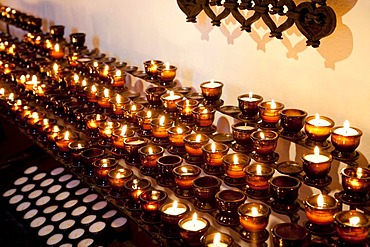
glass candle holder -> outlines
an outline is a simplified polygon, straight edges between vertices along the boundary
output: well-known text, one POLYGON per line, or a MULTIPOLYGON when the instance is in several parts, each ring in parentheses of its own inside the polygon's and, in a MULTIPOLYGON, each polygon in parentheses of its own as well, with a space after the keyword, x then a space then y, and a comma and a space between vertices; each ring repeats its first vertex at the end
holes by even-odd
POLYGON ((55 139, 55 142, 59 150, 59 151, 58 155, 63 158, 69 158, 70 156, 69 150, 68 148, 68 144, 73 141, 77 140, 77 136, 73 133, 70 131, 66 130, 65 132, 62 132, 57 135, 55 139))
POLYGON ((39 133, 38 129, 37 128, 37 124, 41 119, 41 121, 46 117, 46 113, 44 112, 32 112, 32 114, 28 116, 27 117, 26 119, 28 128, 27 133, 31 134, 32 135, 38 135, 39 133))
POLYGON ((349 161, 358 159, 359 154, 355 151, 360 143, 360 139, 363 133, 360 129, 349 126, 349 122, 345 120, 344 126, 340 126, 336 127, 331 130, 331 141, 335 149, 332 153, 333 156, 339 159, 344 161, 349 160, 349 161))
POLYGON ((224 179, 225 184, 238 187, 239 186, 245 186, 246 184, 246 175, 243 170, 250 163, 251 159, 247 155, 239 153, 230 153, 232 154, 228 154, 223 157, 222 161, 226 175, 224 179))
POLYGON ((62 43, 58 43, 54 44, 54 45, 50 51, 50 56, 54 59, 60 59, 64 58, 65 52, 65 48, 62 43))
POLYGON ((144 110, 137 113, 137 118, 140 129, 140 130, 137 131, 138 135, 142 137, 151 137, 152 135, 152 129, 151 124, 152 120, 158 118, 159 114, 158 113, 151 110, 144 110))
POLYGON ((358 167, 346 167, 341 170, 342 186, 344 190, 342 197, 343 201, 344 201, 350 204, 364 204, 370 200, 369 196, 370 184, 370 169, 366 168, 358 167))
POLYGON ((263 101, 263 97, 259 95, 251 93, 247 94, 245 94, 238 96, 238 105, 241 112, 239 116, 241 119, 256 122, 259 118, 259 114, 258 116, 259 110, 258 105, 263 101))
POLYGON ((105 88, 99 92, 98 95, 98 100, 97 102, 100 112, 106 114, 110 113, 111 104, 110 103, 111 97, 111 93, 109 89, 107 88, 105 88))
POLYGON ((179 112, 180 120, 180 124, 189 125, 193 125, 195 124, 192 111, 199 105, 199 101, 198 101, 194 99, 185 99, 180 101, 179 100, 176 104, 177 110, 179 112))
POLYGON ((144 109, 144 106, 140 104, 127 104, 123 106, 124 115, 129 125, 129 126, 136 127, 137 125, 137 114, 144 109))
POLYGON ((105 154, 104 150, 99 148, 88 148, 80 152, 81 160, 82 158, 83 168, 83 174, 88 177, 93 177, 94 175, 94 165, 93 165, 96 160, 103 157, 105 154))
POLYGON ((209 142, 209 138, 207 135, 203 134, 189 134, 184 137, 184 139, 185 149, 187 154, 186 154, 185 158, 186 162, 190 163, 191 164, 203 164, 204 162, 203 152, 201 147, 209 142))
POLYGON ((159 177, 157 180, 158 185, 162 186, 163 187, 171 187, 175 186, 174 176, 173 171, 174 168, 182 164, 183 160, 180 156, 174 155, 168 155, 160 157, 156 160, 159 173, 159 177))
POLYGON ((164 87, 148 87, 145 91, 146 96, 147 100, 148 101, 151 108, 158 109, 162 107, 162 103, 161 96, 166 93, 167 89, 164 87))
POLYGON ((161 99, 166 113, 170 114, 171 117, 176 117, 177 113, 177 108, 176 103, 182 100, 183 99, 183 95, 178 93, 174 93, 173 91, 169 91, 169 92, 162 95, 161 94, 161 99))
POLYGON ((168 196, 166 192, 161 190, 148 190, 140 194, 139 198, 141 203, 141 205, 143 212, 140 217, 143 222, 147 224, 159 224, 161 221, 160 207, 164 204, 168 196))
POLYGON ((270 198, 270 189, 269 181, 272 177, 274 173, 275 170, 270 166, 266 164, 261 163, 257 163, 255 164, 251 164, 244 168, 244 171, 246 175, 247 190, 246 191, 247 195, 251 198, 256 199, 266 199, 270 198))
POLYGON ((125 205, 125 208, 131 211, 136 211, 141 210, 141 206, 139 197, 141 194, 149 189, 151 185, 150 181, 146 179, 141 179, 137 178, 135 179, 131 179, 127 181, 124 183, 124 187, 127 192, 129 200, 125 202, 124 207, 125 205))
POLYGON ((124 117, 124 113, 123 106, 128 104, 130 103, 130 99, 126 97, 122 97, 120 94, 116 94, 116 96, 110 99, 111 111, 112 109, 114 119, 118 120, 122 120, 124 117))
POLYGON ((331 147, 327 140, 330 135, 330 132, 334 125, 335 124, 333 120, 327 117, 316 114, 316 115, 312 116, 308 116, 305 120, 305 125, 304 127, 307 138, 305 143, 308 147, 312 148, 313 147, 318 146, 324 149, 331 147))
POLYGON ((209 233, 201 237, 201 244, 205 247, 216 247, 214 246, 221 247, 231 247, 234 245, 234 241, 232 237, 229 235, 224 233, 220 233, 218 232, 216 233, 209 233))
POLYGON ((211 80, 212 81, 207 81, 200 84, 201 92, 204 98, 204 102, 203 103, 204 105, 215 106, 215 107, 223 105, 223 101, 220 99, 222 94, 222 90, 224 85, 222 82, 211 80))
POLYGON ((51 125, 44 130, 44 134, 45 134, 47 141, 48 143, 49 141, 48 148, 52 150, 57 150, 58 148, 55 142, 55 138, 62 132, 65 130, 65 127, 60 125, 54 124, 56 125, 51 125))
POLYGON ((279 123, 279 121, 281 117, 280 113, 284 108, 284 104, 280 103, 281 102, 276 102, 273 100, 269 101, 262 102, 258 105, 259 111, 259 115, 262 120, 262 122, 260 125, 261 128, 268 129, 278 129, 280 128, 279 123))
POLYGON ((266 229, 269 221, 269 217, 271 212, 270 208, 266 205, 262 203, 256 202, 248 203, 243 204, 238 208, 238 212, 240 221, 242 228, 239 233, 241 238, 245 241, 251 243, 261 243, 266 241, 269 237, 269 233, 266 229))
POLYGON ((237 226, 240 224, 237 210, 239 206, 241 206, 245 201, 247 197, 243 192, 239 190, 228 189, 226 190, 222 190, 217 193, 215 197, 218 207, 219 214, 218 212, 215 217, 216 222, 223 226, 230 226, 228 227, 237 226))
POLYGON ((163 146, 165 147, 169 145, 169 135, 167 131, 167 129, 171 127, 173 125, 174 121, 171 119, 164 116, 163 116, 152 119, 151 123, 150 123, 152 131, 153 139, 152 137, 152 142, 157 145, 163 146))
POLYGON ((161 236, 168 239, 173 239, 180 238, 179 231, 178 222, 189 213, 189 206, 184 203, 175 201, 172 202, 168 203, 162 205, 160 209, 161 215, 161 219, 164 224, 164 226, 161 230, 161 236))
POLYGON ((274 247, 285 246, 289 247, 290 246, 305 246, 306 242, 308 239, 308 235, 307 230, 303 227, 297 224, 293 223, 281 223, 276 225, 275 225, 271 231, 272 235, 272 240, 274 247))
POLYGON ((86 126, 88 131, 87 133, 87 137, 90 139, 95 139, 99 138, 99 133, 98 128, 101 123, 106 121, 107 117, 107 116, 99 114, 94 114, 86 116, 86 126))
POLYGON ((115 157, 120 158, 118 157, 123 157, 125 154, 124 144, 124 140, 129 137, 133 137, 135 135, 135 131, 127 128, 127 125, 123 125, 122 128, 115 130, 114 130, 112 139, 114 148, 112 149, 112 153, 115 157))
POLYGON ((276 148, 279 135, 277 132, 270 130, 258 130, 260 131, 256 131, 251 134, 251 138, 253 142, 253 147, 254 151, 253 155, 253 159, 259 162, 267 163, 274 162, 278 160, 279 156, 275 151, 276 148))
POLYGON ((273 200, 271 204, 272 210, 280 214, 288 214, 299 210, 299 205, 296 201, 298 197, 298 191, 301 186, 301 182, 298 178, 287 176, 279 176, 273 177, 270 181, 270 185, 271 193, 273 200))
POLYGON ((173 81, 176 76, 176 73, 177 67, 173 65, 169 65, 169 63, 165 63, 167 64, 158 67, 158 77, 160 81, 162 86, 167 86, 173 81))
POLYGON ((304 125, 304 121, 307 116, 307 112, 297 109, 285 109, 281 111, 281 125, 283 128, 281 135, 285 138, 292 140, 297 140, 301 139, 305 136, 302 131, 301 131, 304 125))
POLYGON ((336 225, 336 231, 338 235, 340 240, 346 244, 355 245, 363 244, 366 240, 368 238, 370 221, 369 216, 365 214, 358 211, 352 210, 347 211, 343 211, 339 212, 334 216, 336 225))
POLYGON ((137 166, 141 164, 140 157, 138 150, 142 147, 147 145, 148 143, 148 139, 140 137, 129 137, 125 139, 124 140, 124 148, 128 155, 126 157, 125 155, 125 160, 128 165, 137 166))
POLYGON ((154 145, 148 145, 141 147, 138 151, 140 158, 141 164, 140 169, 140 173, 144 175, 153 176, 157 175, 158 173, 157 159, 158 159, 162 156, 164 152, 164 148, 160 146, 154 145))
POLYGON ((106 147, 106 148, 114 146, 113 145, 113 140, 112 138, 114 131, 118 130, 120 126, 120 124, 119 122, 107 121, 105 122, 101 122, 98 127, 99 135, 101 138, 98 142, 99 146, 106 147))
POLYGON ((157 60, 149 60, 144 62, 144 68, 146 73, 150 78, 152 80, 156 80, 158 77, 158 72, 159 74, 158 67, 163 65, 164 64, 163 61, 157 60))
POLYGON ((77 140, 69 143, 68 146, 70 152, 73 158, 72 161, 71 166, 76 168, 80 168, 83 166, 80 154, 83 150, 85 150, 91 146, 91 143, 85 140, 77 140))
POLYGON ((253 151, 253 142, 251 138, 251 134, 256 131, 257 131, 257 127, 253 126, 251 126, 243 122, 241 122, 232 125, 232 134, 235 141, 236 142, 232 145, 232 149, 237 152, 244 153, 249 153, 253 151))
POLYGON ((109 195, 115 198, 120 198, 124 197, 124 184, 132 178, 133 174, 132 170, 127 168, 121 167, 113 169, 108 172, 108 181, 111 188, 109 195))
POLYGON ((86 131, 87 129, 87 116, 92 115, 95 113, 95 109, 85 108, 78 108, 74 110, 73 113, 75 115, 76 121, 76 125, 77 129, 81 130, 82 131, 86 131))
POLYGON ((112 158, 100 158, 93 162, 94 169, 94 173, 97 178, 96 182, 97 186, 102 187, 107 187, 108 185, 108 173, 117 166, 118 162, 116 159, 112 158))
POLYGON ((84 47, 84 46, 86 35, 85 33, 74 33, 70 34, 70 39, 71 43, 75 49, 80 49, 84 47))
POLYGON ((184 137, 192 132, 191 128, 187 126, 175 126, 168 128, 167 131, 169 135, 170 146, 167 149, 170 154, 182 156, 186 154, 184 139, 184 137))
POLYGON ((196 213, 195 213, 191 216, 185 217, 178 222, 178 225, 180 229, 180 235, 182 239, 187 245, 192 246, 197 246, 200 244, 200 240, 202 236, 206 233, 210 225, 209 221, 206 219, 202 217, 198 217, 196 213))
POLYGON ((197 210, 202 211, 211 211, 217 208, 217 206, 215 198, 216 193, 220 190, 221 182, 221 180, 215 177, 209 176, 203 176, 197 178, 193 180, 193 187, 194 191, 195 199, 194 205, 197 210))
POLYGON ((211 175, 220 175, 224 174, 223 159, 223 157, 228 153, 229 147, 225 144, 212 142, 214 143, 209 143, 203 146, 202 145, 203 156, 204 154, 205 165, 203 168, 204 172, 211 175))
POLYGON ((111 78, 110 85, 113 90, 124 89, 124 88, 126 81, 126 72, 123 70, 119 69, 115 69, 113 74, 109 76, 111 76, 111 78))
POLYGON ((335 229, 333 225, 334 217, 335 213, 337 213, 340 209, 340 203, 334 198, 328 195, 320 194, 314 194, 306 198, 304 202, 305 208, 305 213, 307 217, 308 221, 306 222, 305 226, 309 232, 315 235, 321 235, 319 236, 325 235, 329 236, 335 232, 335 229))
POLYGON ((211 107, 203 106, 199 106, 195 108, 192 111, 196 126, 194 130, 198 133, 202 133, 209 134, 215 132, 217 128, 213 125, 215 114, 215 109, 211 107))
POLYGON ((90 108, 94 108, 97 107, 98 98, 99 98, 98 88, 99 87, 94 84, 93 85, 85 88, 85 92, 88 103, 88 105, 90 108))
POLYGON ((303 169, 306 174, 304 177, 304 181, 307 185, 319 188, 323 188, 331 183, 331 177, 328 175, 330 171, 332 159, 332 155, 325 153, 320 153, 319 149, 320 148, 316 147, 314 152, 312 153, 303 154, 302 158, 303 169))
POLYGON ((193 181, 200 175, 201 171, 199 167, 191 165, 181 165, 174 168, 173 167, 173 172, 177 188, 174 190, 176 196, 180 198, 190 198, 194 197, 194 192, 192 186, 193 181))

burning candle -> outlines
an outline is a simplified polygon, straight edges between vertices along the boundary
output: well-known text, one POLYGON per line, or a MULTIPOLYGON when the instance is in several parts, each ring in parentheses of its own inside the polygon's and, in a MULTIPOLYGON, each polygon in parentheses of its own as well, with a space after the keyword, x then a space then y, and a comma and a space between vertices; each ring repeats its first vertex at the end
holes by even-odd
POLYGON ((233 154, 228 154, 223 157, 222 161, 223 163, 226 176, 224 180, 226 184, 228 184, 232 186, 243 185, 245 184, 245 178, 246 176, 243 170, 250 163, 251 159, 247 155, 238 153, 231 153, 233 154))
POLYGON ((215 175, 219 174, 220 175, 224 173, 223 164, 223 157, 228 153, 229 147, 225 144, 212 142, 214 143, 209 143, 203 146, 202 147, 205 163, 206 161, 206 165, 204 168, 205 173, 215 175))
POLYGON ((199 106, 195 108, 194 108, 192 112, 197 126, 200 127, 207 127, 212 126, 214 120, 215 110, 214 108, 203 106, 199 106))
POLYGON ((264 127, 272 127, 270 128, 276 127, 276 125, 279 121, 281 116, 280 114, 281 112, 284 108, 284 104, 280 103, 281 102, 276 102, 272 99, 271 101, 262 102, 258 105, 259 109, 259 113, 262 120, 264 124, 264 127))
POLYGON ((136 124, 137 122, 137 114, 144 109, 144 106, 140 104, 135 104, 135 103, 133 104, 127 104, 123 106, 124 115, 128 122, 132 124, 136 124))
POLYGON ((128 154, 125 158, 126 163, 130 165, 139 165, 141 164, 140 157, 138 150, 142 147, 148 144, 148 139, 140 137, 134 137, 136 136, 133 137, 129 137, 125 139, 124 140, 124 146, 125 150, 128 154))
POLYGON ((256 131, 251 134, 251 138, 253 142, 253 148, 255 152, 254 159, 261 162, 264 161, 272 161, 276 158, 274 156, 274 152, 277 146, 277 142, 279 135, 277 132, 270 130, 258 130, 260 131, 256 131))
POLYGON ((111 80, 111 86, 116 87, 123 87, 125 84, 125 79, 126 73, 123 71, 119 69, 116 69, 113 77, 111 80))
POLYGON ((32 91, 37 89, 37 88, 41 83, 38 79, 36 75, 32 75, 31 81, 26 81, 24 84, 26 92, 27 91, 32 91))
POLYGON ((108 88, 104 88, 104 90, 99 94, 101 94, 100 97, 99 97, 97 102, 100 108, 101 107, 103 109, 109 109, 110 107, 110 92, 108 88))
POLYGON ((192 184, 194 180, 195 179, 200 175, 201 171, 200 167, 189 165, 180 165, 182 166, 178 166, 173 169, 173 173, 175 178, 175 182, 177 186, 175 190, 175 195, 181 198, 190 198, 194 196, 194 193, 192 188, 192 184))
POLYGON ((201 134, 189 134, 184 137, 185 149, 187 153, 186 159, 188 163, 198 163, 203 162, 203 152, 201 147, 209 142, 209 138, 207 135, 201 134))
POLYGON ((238 105, 240 110, 242 114, 241 116, 243 119, 252 120, 257 120, 258 118, 258 114, 259 110, 258 105, 263 101, 263 97, 259 95, 258 95, 251 92, 249 94, 245 94, 238 96, 238 105))
POLYGON ((164 83, 172 82, 176 75, 176 73, 177 67, 169 64, 169 62, 166 62, 164 67, 163 65, 158 67, 158 76, 161 82, 164 83))
POLYGON ((103 158, 101 159, 97 159, 93 164, 94 168, 94 172, 97 178, 98 178, 96 182, 99 187, 104 187, 108 186, 108 180, 107 182, 108 177, 108 173, 117 166, 118 162, 116 159, 112 158, 103 158))
POLYGON ((342 211, 335 214, 336 230, 339 237, 342 241, 348 244, 363 244, 366 240, 368 238, 370 221, 368 216, 366 214, 353 210, 348 211, 342 211))
POLYGON ((205 233, 209 227, 209 225, 210 225, 208 220, 202 217, 198 217, 196 212, 195 214, 194 212, 193 216, 186 217, 182 219, 178 222, 178 226, 180 227, 180 234, 183 241, 189 245, 194 246, 192 245, 197 245, 200 243, 200 239, 205 233))
POLYGON ((339 210, 340 203, 334 198, 328 195, 319 194, 315 194, 311 196, 310 196, 304 201, 305 209, 305 213, 309 221, 315 224, 320 225, 327 225, 331 224, 334 220, 334 216, 339 210))
POLYGON ((347 156, 354 152, 359 145, 360 143, 360 139, 362 135, 362 131, 356 128, 352 127, 351 128, 347 119, 342 126, 336 127, 331 130, 331 140, 336 150, 343 153, 342 154, 343 156, 347 156))
POLYGON ((77 139, 76 136, 69 131, 68 130, 62 133, 61 133, 55 138, 56 144, 60 151, 65 152, 69 152, 68 145, 71 142, 76 140, 77 139))
POLYGON ((113 153, 116 155, 122 155, 124 152, 124 140, 128 137, 132 137, 135 135, 135 131, 132 130, 127 128, 127 125, 125 125, 121 128, 113 131, 113 142, 114 148, 113 153))
POLYGON ((123 192, 124 188, 124 183, 132 178, 133 174, 132 170, 122 167, 118 168, 118 167, 114 169, 113 169, 108 172, 108 179, 110 186, 114 192, 118 192, 119 193, 115 195, 121 195, 120 192, 123 192))
POLYGON ((165 226, 162 230, 162 234, 166 237, 167 235, 170 239, 171 236, 178 236, 179 234, 178 222, 186 215, 187 215, 189 211, 189 207, 185 203, 179 202, 175 200, 175 201, 168 203, 162 205, 160 209, 161 215, 161 219, 165 226))
POLYGON ((282 134, 285 137, 294 139, 303 138, 303 135, 301 131, 304 125, 304 121, 307 116, 307 112, 297 109, 283 109, 281 113, 281 124, 284 130, 282 134))
POLYGON ((316 146, 314 149, 314 153, 310 153, 302 155, 303 167, 304 171, 307 175, 308 177, 313 178, 322 178, 326 177, 330 170, 331 166, 332 156, 328 154, 322 153, 320 153, 319 147, 316 146))
POLYGON ((216 81, 215 81, 212 79, 211 81, 207 81, 200 84, 201 91, 203 96, 206 101, 206 105, 216 105, 221 103, 219 102, 218 102, 222 94, 222 89, 224 85, 222 82, 216 81))
POLYGON ((158 67, 163 65, 163 62, 159 60, 149 60, 144 62, 144 68, 147 75, 153 80, 157 78, 158 74, 158 67))
POLYGON ((125 189, 128 193, 129 201, 125 202, 125 207, 130 210, 139 210, 141 209, 139 197, 142 193, 150 188, 151 184, 149 180, 145 179, 130 179, 124 183, 124 187, 125 189))
POLYGON ((216 233, 210 233, 205 235, 201 238, 201 242, 203 246, 208 247, 229 247, 233 246, 234 242, 233 238, 227 234, 218 232, 216 233))
POLYGON ((186 212, 188 211, 188 206, 187 208, 186 204, 180 203, 180 204, 175 200, 174 202, 170 203, 167 204, 162 207, 161 211, 165 214, 175 216, 182 215, 186 212))
POLYGON ((173 91, 167 91, 169 92, 162 95, 161 94, 161 99, 166 111, 170 113, 172 112, 172 113, 177 111, 176 103, 180 102, 183 98, 183 95, 178 93, 174 93, 173 91))
POLYGON ((164 148, 160 146, 154 145, 148 145, 141 147, 138 151, 138 152, 140 156, 141 165, 140 170, 141 173, 147 175, 153 175, 158 173, 157 168, 157 159, 162 156, 164 152, 164 148))
POLYGON ((358 167, 346 167, 341 170, 342 184, 343 189, 347 192, 351 193, 354 195, 358 193, 357 197, 360 199, 361 196, 363 200, 364 199, 369 198, 367 194, 370 189, 370 169, 366 168, 358 167))
POLYGON ((244 230, 244 231, 249 232, 255 233, 256 232, 261 232, 265 230, 267 226, 269 221, 269 217, 271 212, 270 208, 266 205, 262 203, 257 202, 254 202, 250 203, 246 203, 242 205, 238 208, 238 212, 240 220, 240 223, 244 230))
POLYGON ((192 122, 193 118, 193 115, 192 111, 199 105, 199 101, 198 101, 194 99, 186 99, 184 100, 178 101, 176 104, 177 109, 180 115, 181 120, 185 122, 192 122))
POLYGON ((98 90, 96 85, 92 85, 90 88, 86 88, 87 92, 86 94, 87 96, 88 102, 93 103, 97 103, 98 101, 98 90))
POLYGON ((53 48, 50 52, 50 56, 55 59, 59 59, 63 58, 65 54, 64 52, 64 48, 61 44, 57 43, 56 43, 53 48))
POLYGON ((248 186, 249 190, 247 190, 248 195, 252 197, 257 197, 265 195, 267 196, 269 188, 269 181, 272 177, 274 173, 274 169, 268 165, 261 163, 255 163, 257 164, 252 164, 247 166, 244 170, 244 171, 246 175, 246 182, 248 186))
POLYGON ((148 190, 142 193, 141 193, 139 197, 141 205, 143 212, 140 218, 146 223, 151 224, 160 223, 160 212, 159 210, 166 200, 168 196, 166 192, 161 190, 148 190))
POLYGON ((256 131, 257 131, 257 127, 253 126, 249 126, 247 123, 241 122, 232 125, 232 133, 233 137, 236 142, 233 146, 233 150, 240 152, 247 153, 253 151, 253 142, 251 138, 251 134, 256 131))
POLYGON ((151 123, 152 132, 154 137, 159 138, 168 138, 169 134, 168 135, 167 129, 172 126, 173 122, 174 121, 170 119, 165 117, 164 115, 152 120, 151 123))
POLYGON ((168 152, 172 153, 170 154, 175 154, 182 155, 186 153, 184 139, 185 136, 191 133, 192 129, 186 126, 174 126, 167 129, 168 135, 169 133, 169 138, 171 146, 168 148, 168 152))
POLYGON ((119 94, 115 94, 117 95, 112 99, 111 98, 110 102, 112 106, 112 110, 115 115, 119 120, 123 114, 123 106, 127 104, 129 104, 130 100, 131 99, 123 97, 119 94))
POLYGON ((305 133, 307 134, 308 138, 306 144, 310 146, 315 146, 315 144, 318 145, 321 143, 322 146, 324 142, 325 142, 330 135, 331 130, 334 125, 334 121, 327 117, 321 116, 318 114, 314 115, 316 116, 308 116, 305 120, 305 133))
POLYGON ((138 112, 136 116, 137 116, 138 123, 140 127, 140 129, 138 132, 138 134, 139 136, 148 137, 152 136, 152 132, 151 121, 156 118, 158 117, 158 113, 151 110, 145 110, 138 112))

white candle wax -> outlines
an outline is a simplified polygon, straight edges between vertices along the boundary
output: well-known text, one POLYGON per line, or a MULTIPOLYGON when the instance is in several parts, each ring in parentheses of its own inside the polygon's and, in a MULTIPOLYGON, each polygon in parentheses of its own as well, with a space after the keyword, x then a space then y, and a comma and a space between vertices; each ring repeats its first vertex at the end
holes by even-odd
POLYGON ((257 101, 260 99, 253 97, 243 97, 239 99, 243 100, 241 101, 253 102, 257 101))
POLYGON ((254 128, 251 126, 243 125, 241 126, 236 126, 236 129, 241 130, 250 130, 254 128))
POLYGON ((49 196, 44 196, 40 198, 36 201, 36 205, 38 206, 42 206, 48 203, 51 199, 49 196))
POLYGON ((335 130, 334 129, 334 133, 339 135, 346 136, 355 136, 359 134, 357 130, 354 129, 349 127, 350 128, 346 128, 342 127, 344 128, 339 128, 335 130))
POLYGON ((308 154, 304 156, 304 159, 308 161, 316 163, 320 163, 329 161, 329 157, 328 157, 324 155, 318 154, 320 155, 314 154, 308 154))
POLYGON ((203 84, 202 87, 207 88, 215 88, 221 86, 221 84, 217 82, 211 81, 211 82, 203 84))
POLYGON ((211 243, 206 246, 210 247, 225 247, 229 246, 225 243, 220 243, 222 242, 218 243, 211 243))
POLYGON ((42 190, 37 190, 33 191, 33 192, 29 194, 28 198, 30 199, 34 199, 38 197, 42 194, 42 190))
POLYGON ((127 143, 130 145, 137 145, 142 144, 145 142, 142 140, 137 140, 135 141, 131 141, 127 143))
POLYGON ((163 98, 166 100, 177 100, 181 98, 182 98, 182 96, 176 95, 170 95, 163 98))
POLYGON ((314 118, 316 119, 312 119, 308 121, 309 124, 319 127, 326 127, 331 125, 332 124, 328 121, 324 119, 318 119, 314 118))
POLYGON ((200 220, 192 221, 194 220, 190 220, 188 221, 183 223, 182 226, 183 229, 191 231, 198 231, 206 227, 206 223, 200 220))
POLYGON ((39 230, 38 235, 41 236, 45 236, 49 234, 54 230, 54 226, 52 225, 47 225, 43 227, 39 230))
POLYGON ((169 215, 179 215, 185 212, 186 210, 186 209, 182 207, 178 207, 174 208, 175 207, 170 207, 168 208, 163 212, 169 215))
POLYGON ((35 175, 33 178, 34 181, 36 181, 40 180, 46 176, 46 173, 42 173, 35 175))

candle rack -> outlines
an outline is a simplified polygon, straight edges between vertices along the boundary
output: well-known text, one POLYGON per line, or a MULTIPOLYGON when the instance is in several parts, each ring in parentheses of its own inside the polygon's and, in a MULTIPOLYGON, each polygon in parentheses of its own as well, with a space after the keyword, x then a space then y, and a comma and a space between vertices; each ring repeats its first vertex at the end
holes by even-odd
POLYGON ((241 26, 242 31, 251 32, 251 25, 260 20, 264 22, 270 30, 270 37, 274 37, 278 39, 282 39, 282 33, 286 31, 295 24, 298 29, 307 39, 306 44, 315 48, 319 47, 321 39, 331 34, 335 30, 336 24, 336 16, 334 10, 326 4, 326 0, 314 0, 301 2, 297 5, 293 0, 282 0, 278 1, 268 0, 243 0, 240 2, 236 0, 225 0, 222 4, 222 0, 176 0, 180 8, 185 14, 187 22, 196 23, 196 18, 203 10, 209 19, 210 18, 213 26, 220 26, 222 20, 232 15, 241 26), (272 17, 276 15, 287 17, 286 21, 278 26, 272 17), (224 8, 217 14, 212 10, 212 5, 224 8), (253 12, 253 15, 247 19, 242 11, 253 12))

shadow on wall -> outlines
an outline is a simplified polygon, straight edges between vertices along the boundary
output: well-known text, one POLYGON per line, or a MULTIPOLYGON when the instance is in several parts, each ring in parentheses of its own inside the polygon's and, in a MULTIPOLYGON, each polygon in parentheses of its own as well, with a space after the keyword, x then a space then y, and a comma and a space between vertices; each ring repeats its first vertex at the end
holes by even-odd
MULTIPOLYGON (((350 28, 342 22, 342 17, 356 5, 357 0, 328 0, 327 5, 331 7, 336 14, 337 20, 337 26, 333 33, 327 37, 323 38, 320 47, 316 49, 325 60, 324 66, 334 70, 336 63, 344 60, 352 54, 353 46, 353 37, 350 28)), ((299 53, 301 53, 307 49, 306 43, 306 39, 299 31, 295 25, 283 33, 283 38, 281 43, 288 49, 286 54, 287 58, 299 59, 299 53)), ((266 53, 266 44, 271 41, 269 30, 265 23, 261 20, 259 20, 252 25, 252 29, 249 35, 256 44, 258 49, 266 53)), ((233 45, 235 40, 242 34, 240 27, 240 25, 231 14, 223 20, 220 29, 221 33, 225 36, 228 44, 233 45)), ((194 26, 201 32, 201 40, 205 40, 209 41, 209 34, 214 29, 208 16, 202 11, 197 17, 197 24, 194 26)), ((278 26, 285 22, 286 17, 277 15, 272 15, 271 18, 276 24, 278 26)), ((253 11, 240 11, 246 19, 253 15, 253 11)), ((224 7, 212 7, 212 9, 216 15, 220 14, 224 7)), ((296 0, 295 3, 297 4, 308 1, 303 0, 296 0)), ((309 49, 314 49, 310 47, 309 49)))

